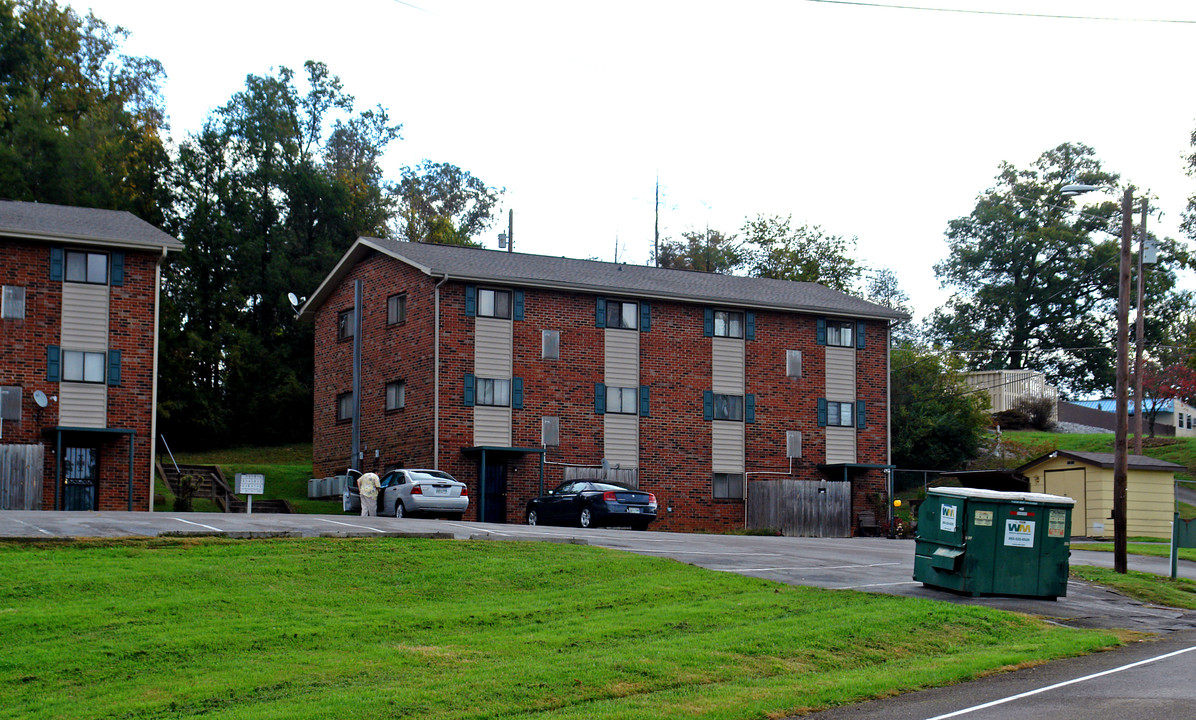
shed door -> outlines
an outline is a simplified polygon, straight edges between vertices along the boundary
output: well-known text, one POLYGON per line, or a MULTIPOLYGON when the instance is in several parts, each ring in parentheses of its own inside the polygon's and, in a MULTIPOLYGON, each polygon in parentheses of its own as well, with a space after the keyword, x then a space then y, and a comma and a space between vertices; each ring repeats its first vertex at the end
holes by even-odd
POLYGON ((1071 536, 1086 536, 1088 533, 1086 515, 1086 476, 1084 467, 1064 470, 1046 470, 1044 480, 1044 493, 1065 496, 1075 500, 1075 505, 1072 511, 1071 536))

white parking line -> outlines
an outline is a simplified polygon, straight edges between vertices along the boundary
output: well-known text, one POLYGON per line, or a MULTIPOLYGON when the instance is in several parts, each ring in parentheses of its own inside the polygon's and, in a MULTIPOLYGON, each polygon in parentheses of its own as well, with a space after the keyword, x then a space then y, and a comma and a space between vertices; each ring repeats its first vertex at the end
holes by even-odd
POLYGON ((352 527, 364 529, 379 533, 383 533, 385 531, 372 527, 359 525, 340 522, 339 521, 329 520, 322 518, 317 518, 319 521, 331 523, 349 527, 352 527))
POLYGON ((1063 682, 979 705, 930 718, 927 720, 943 720, 1003 704, 1066 686, 1091 680, 1183 654, 1196 650, 1196 645, 1184 649, 1139 661, 1101 672, 1063 682))
POLYGON ((471 531, 491 534, 503 536, 511 536, 511 533, 503 533, 475 526, 468 526, 450 522, 446 522, 445 524, 471 531))
POLYGON ((16 518, 11 518, 21 524, 32 528, 44 534, 53 536, 55 534, 30 523, 20 520, 16 518))
POLYGON ((170 518, 181 522, 209 529, 213 531, 220 532, 224 532, 219 528, 215 527, 182 519, 183 518, 170 518))
POLYGON ((862 565, 820 566, 794 566, 784 567, 778 566, 770 567, 748 568, 731 567, 719 568, 709 568, 713 569, 727 570, 735 572, 757 572, 780 571, 799 571, 822 570, 863 568, 902 565, 903 563, 891 562, 893 563, 881 563, 862 565))
POLYGON ((696 551, 679 551, 657 550, 636 550, 636 552, 661 554, 672 555, 708 555, 745 556, 762 557, 762 556, 785 557, 785 553, 763 553, 741 552, 718 552, 696 551))

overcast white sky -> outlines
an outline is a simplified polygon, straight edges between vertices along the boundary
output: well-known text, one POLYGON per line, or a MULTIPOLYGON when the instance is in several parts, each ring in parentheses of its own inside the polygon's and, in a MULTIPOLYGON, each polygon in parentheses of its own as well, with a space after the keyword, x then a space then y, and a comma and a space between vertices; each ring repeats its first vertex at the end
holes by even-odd
MULTIPOLYGON (((1191 92, 1196 25, 976 15, 790 0, 542 2, 511 0, 78 0, 110 24, 120 24, 132 33, 124 49, 163 61, 169 78, 164 92, 176 142, 199 128, 209 112, 244 86, 245 75, 324 61, 364 109, 381 103, 405 127, 385 162, 388 178, 424 158, 453 163, 506 191, 503 226, 478 239, 493 247, 505 226, 505 208, 514 208, 516 251, 646 263, 653 240, 654 183, 658 172, 662 190, 661 236, 677 238, 687 228, 733 231, 758 213, 792 214, 795 222, 858 238, 857 255, 870 268, 892 267, 921 317, 944 300, 931 266, 945 256, 948 220, 968 214, 1004 159, 1024 168, 1042 152, 1068 140, 1094 147, 1107 168, 1151 190, 1165 215, 1155 229, 1173 237, 1196 180, 1185 175, 1183 157, 1196 130, 1196 93, 1191 92)), ((909 0, 906 5, 1196 22, 1196 2, 1138 0, 909 0)))

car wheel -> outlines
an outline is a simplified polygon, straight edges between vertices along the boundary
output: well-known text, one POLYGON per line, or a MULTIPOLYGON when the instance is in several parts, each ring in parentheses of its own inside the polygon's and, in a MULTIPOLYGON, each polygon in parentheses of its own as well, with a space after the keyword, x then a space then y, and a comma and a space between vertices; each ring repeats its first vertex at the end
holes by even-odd
POLYGON ((395 510, 394 517, 397 519, 401 519, 405 517, 405 508, 401 500, 397 500, 395 506, 395 510))
POLYGON ((585 507, 580 510, 578 522, 579 526, 583 528, 591 528, 592 518, 591 510, 589 507, 585 507))
POLYGON ((538 514, 537 510, 533 509, 528 509, 526 518, 528 525, 532 526, 536 526, 538 523, 538 514))

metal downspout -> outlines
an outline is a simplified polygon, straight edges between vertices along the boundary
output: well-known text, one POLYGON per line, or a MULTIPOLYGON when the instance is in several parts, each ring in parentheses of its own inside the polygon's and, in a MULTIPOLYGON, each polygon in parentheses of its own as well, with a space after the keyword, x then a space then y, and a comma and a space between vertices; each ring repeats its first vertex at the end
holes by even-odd
POLYGON ((440 288, 450 278, 446 272, 434 288, 434 407, 433 458, 432 469, 439 469, 439 456, 440 390, 440 288))
POLYGON ((128 480, 128 501, 127 508, 130 513, 133 509, 132 495, 133 497, 134 475, 134 454, 136 431, 130 432, 129 441, 128 480))
POLYGON ((155 267, 154 331, 152 361, 151 406, 151 426, 149 440, 149 479, 148 510, 154 512, 154 498, 156 478, 156 471, 157 403, 159 355, 160 300, 161 288, 161 266, 167 255, 167 249, 164 245, 155 267))

